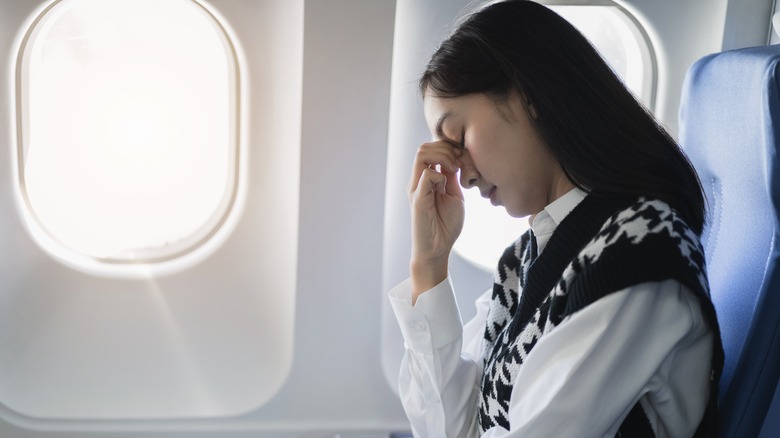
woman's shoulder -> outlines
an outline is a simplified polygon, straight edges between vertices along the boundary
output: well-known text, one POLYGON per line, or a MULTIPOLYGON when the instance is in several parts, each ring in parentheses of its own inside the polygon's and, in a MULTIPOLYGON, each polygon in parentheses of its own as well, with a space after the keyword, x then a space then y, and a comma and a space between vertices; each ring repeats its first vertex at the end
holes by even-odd
MULTIPOLYGON (((621 208, 606 220, 599 231, 581 251, 578 258, 585 265, 600 265, 615 269, 624 264, 632 271, 660 270, 664 265, 669 272, 684 270, 694 275, 698 279, 697 283, 707 290, 706 271, 704 249, 698 235, 687 223, 681 214, 667 203, 661 200, 644 197, 641 197, 621 208)), ((656 277, 659 272, 651 275, 656 277)))
POLYGON ((674 279, 703 296, 708 295, 708 287, 704 251, 697 234, 690 228, 681 215, 664 201, 648 198, 639 198, 622 207, 606 220, 600 230, 583 248, 567 269, 569 294, 573 296, 567 306, 567 314, 575 311, 605 294, 644 282, 674 279))
POLYGON ((618 210, 604 222, 599 232, 591 243, 609 244, 618 239, 628 239, 631 243, 638 245, 648 237, 655 237, 664 236, 670 238, 670 242, 685 243, 694 248, 701 248, 700 240, 698 235, 688 224, 682 215, 675 209, 667 203, 659 199, 640 197, 627 206, 618 210))

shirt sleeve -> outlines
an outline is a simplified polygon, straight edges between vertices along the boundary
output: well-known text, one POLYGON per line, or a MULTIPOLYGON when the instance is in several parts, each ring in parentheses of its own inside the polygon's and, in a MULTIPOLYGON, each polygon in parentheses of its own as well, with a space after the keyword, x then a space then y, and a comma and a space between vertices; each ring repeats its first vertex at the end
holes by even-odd
POLYGON ((453 438, 476 437, 476 412, 482 372, 482 339, 490 297, 487 292, 476 301, 477 315, 463 327, 449 276, 442 282, 419 296, 415 306, 411 305, 411 289, 408 279, 390 292, 389 297, 405 341, 406 351, 402 361, 399 379, 399 390, 403 406, 411 425, 415 437, 422 438, 447 436, 453 438))
MULTIPOLYGON (((559 436, 614 437, 624 418, 639 401, 658 437, 692 436, 705 410, 709 389, 709 374, 713 335, 703 318, 698 299, 676 280, 645 283, 610 294, 569 317, 539 340, 516 376, 508 413, 512 431, 497 427, 488 430, 481 438, 526 438, 559 436)), ((476 416, 482 371, 482 336, 490 297, 489 291, 477 300, 477 316, 462 328, 451 284, 448 279, 419 297, 416 306, 411 306, 411 291, 406 281, 391 292, 391 301, 406 341, 407 348, 399 379, 402 402, 416 437, 477 437, 476 416)))

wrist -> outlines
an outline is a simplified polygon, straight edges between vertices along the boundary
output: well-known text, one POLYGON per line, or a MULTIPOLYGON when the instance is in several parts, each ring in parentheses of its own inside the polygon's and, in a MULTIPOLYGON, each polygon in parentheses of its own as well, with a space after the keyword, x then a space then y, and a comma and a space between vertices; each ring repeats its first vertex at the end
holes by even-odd
POLYGON ((413 260, 410 263, 410 275, 412 298, 412 304, 414 305, 419 295, 431 289, 446 279, 448 275, 448 264, 446 258, 445 260, 420 262, 413 260))

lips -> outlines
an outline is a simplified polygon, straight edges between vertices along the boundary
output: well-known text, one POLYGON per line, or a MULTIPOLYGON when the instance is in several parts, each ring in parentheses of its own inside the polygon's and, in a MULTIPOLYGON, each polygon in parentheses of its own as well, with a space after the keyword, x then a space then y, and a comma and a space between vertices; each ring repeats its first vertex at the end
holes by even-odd
POLYGON ((495 193, 496 189, 495 185, 489 189, 481 192, 481 196, 484 198, 492 200, 491 201, 491 203, 495 204, 495 201, 493 197, 495 193))

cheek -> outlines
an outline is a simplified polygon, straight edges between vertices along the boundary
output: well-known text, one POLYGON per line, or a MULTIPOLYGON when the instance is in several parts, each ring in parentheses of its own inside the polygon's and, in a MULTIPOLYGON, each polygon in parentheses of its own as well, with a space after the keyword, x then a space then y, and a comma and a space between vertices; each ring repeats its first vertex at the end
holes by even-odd
POLYGON ((495 159, 500 156, 494 153, 484 153, 484 151, 478 151, 471 154, 472 164, 474 168, 485 181, 489 183, 498 185, 501 181, 506 179, 505 174, 502 168, 501 158, 495 159))
POLYGON ((498 140, 492 133, 477 132, 470 139, 467 135, 466 142, 468 159, 477 170, 485 177, 495 174, 497 168, 500 167, 500 163, 506 159, 503 145, 498 140))

